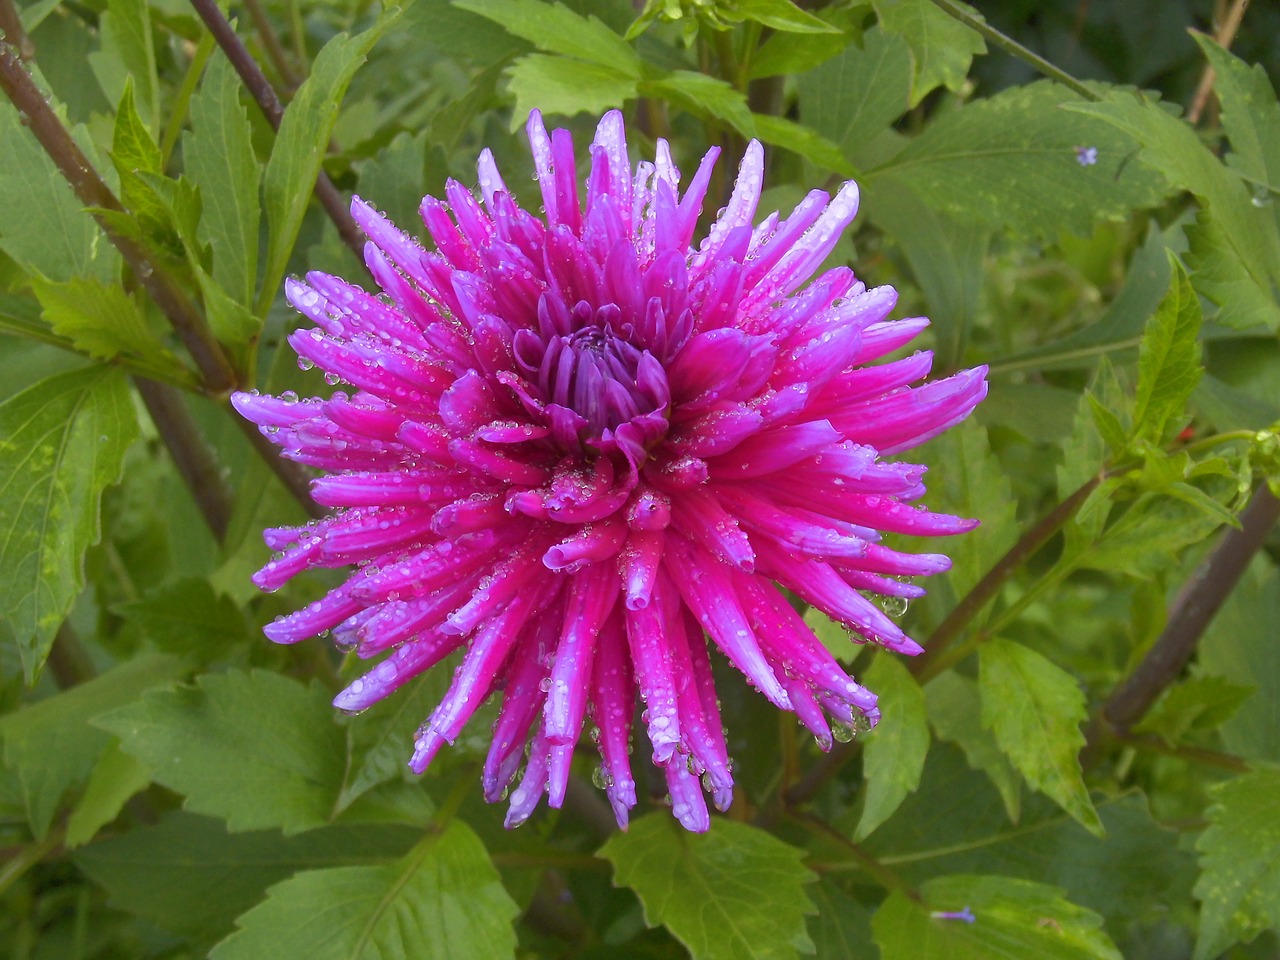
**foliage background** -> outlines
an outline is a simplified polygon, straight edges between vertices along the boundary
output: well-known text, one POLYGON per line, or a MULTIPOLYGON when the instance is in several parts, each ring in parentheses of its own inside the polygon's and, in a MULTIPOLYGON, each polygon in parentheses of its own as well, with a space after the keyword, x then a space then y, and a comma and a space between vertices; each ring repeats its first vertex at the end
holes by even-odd
POLYGON ((204 0, 0 0, 4 88, 0 109, 0 726, 0 944, 19 958, 747 957, 1275 958, 1280 910, 1280 587, 1273 540, 1280 408, 1280 114, 1272 84, 1280 64, 1280 14, 1274 5, 1187 1, 1005 0, 972 8, 944 0, 788 4, 785 0, 655 0, 641 19, 625 0, 418 0, 388 12, 365 0, 251 0, 232 9, 244 68, 261 68, 256 103, 209 27, 226 21, 204 0), (247 578, 267 557, 260 528, 305 519, 298 482, 231 414, 225 397, 236 384, 311 394, 330 389, 280 346, 296 320, 279 294, 283 275, 320 268, 360 278, 341 208, 356 191, 411 228, 419 198, 451 176, 473 184, 475 154, 487 144, 526 203, 537 206, 519 125, 534 105, 585 139, 600 110, 622 105, 639 154, 667 135, 686 170, 713 143, 727 148, 711 196, 724 196, 746 137, 769 144, 767 211, 852 175, 863 185, 864 213, 832 258, 902 292, 898 316, 928 313, 938 372, 990 362, 992 395, 969 423, 927 446, 933 508, 983 518, 979 532, 949 544, 957 565, 901 617, 930 650, 914 662, 852 646, 833 623, 812 622, 884 700, 884 724, 827 755, 726 670, 719 684, 742 789, 705 837, 683 835, 654 795, 626 835, 613 829, 584 754, 568 805, 508 834, 478 793, 483 720, 419 782, 403 771, 409 736, 439 695, 443 671, 356 719, 335 714, 327 701, 354 666, 319 641, 281 649, 262 640, 261 624, 325 590, 318 576, 260 596, 247 578), (284 107, 278 134, 259 106, 274 89, 284 107), (969 909, 976 922, 936 915, 969 909))

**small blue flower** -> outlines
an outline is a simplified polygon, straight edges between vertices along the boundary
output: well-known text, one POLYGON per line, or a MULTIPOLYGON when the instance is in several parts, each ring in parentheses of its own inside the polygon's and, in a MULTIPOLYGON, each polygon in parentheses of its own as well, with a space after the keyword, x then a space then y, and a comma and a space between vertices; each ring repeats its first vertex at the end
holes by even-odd
POLYGON ((1091 166, 1097 164, 1098 155, 1098 151, 1096 147, 1075 147, 1077 162, 1082 166, 1091 166))
POLYGON ((959 920, 971 924, 976 923, 976 918, 967 905, 961 911, 935 911, 931 912, 930 916, 935 919, 959 920))

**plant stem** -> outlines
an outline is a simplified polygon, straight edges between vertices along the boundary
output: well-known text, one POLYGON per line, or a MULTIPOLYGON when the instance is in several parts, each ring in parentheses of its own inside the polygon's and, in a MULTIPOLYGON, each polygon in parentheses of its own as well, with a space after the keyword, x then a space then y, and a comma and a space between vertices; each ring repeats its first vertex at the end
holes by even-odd
POLYGON ((982 18, 974 16, 951 0, 932 0, 935 6, 981 35, 985 39, 1016 58, 1022 60, 1042 75, 1074 91, 1087 100, 1098 101, 1102 98, 1080 81, 985 22, 982 18))
POLYGON ((285 86, 291 90, 296 89, 301 81, 290 65, 282 45, 259 0, 244 0, 246 8, 260 37, 263 47, 285 86))
POLYGON ((1103 474, 1099 473, 1085 483, 1060 503, 1022 536, 969 592, 933 632, 926 644, 924 653, 911 662, 910 669, 918 676, 928 673, 930 665, 997 594, 1014 573, 1049 541, 1076 513, 1101 481, 1103 474))
POLYGON ((63 844, 65 837, 65 829, 56 829, 44 840, 22 848, 17 855, 0 866, 0 895, 5 894, 12 885, 30 869, 59 848, 63 844))
POLYGON ((833 844, 848 854, 860 869, 886 890, 900 892, 917 902, 921 899, 919 893, 897 873, 882 863, 859 845, 842 834, 820 818, 812 815, 793 813, 788 816, 791 820, 828 844, 833 844))
POLYGON ((220 544, 224 542, 233 507, 233 498, 224 481, 214 453, 204 440, 181 395, 171 388, 142 377, 134 377, 134 383, 178 471, 193 497, 211 532, 220 544))
POLYGON ((16 48, 19 56, 24 61, 31 60, 34 56, 34 46, 22 25, 20 16, 12 0, 0 0, 0 37, 16 48))
MULTIPOLYGON (((1224 50, 1230 47, 1239 29, 1244 14, 1249 4, 1249 0, 1234 0, 1221 26, 1215 35, 1215 40, 1224 50)), ((1197 124, 1208 102, 1216 80, 1215 70, 1211 66, 1206 65, 1188 111, 1186 119, 1192 125, 1197 124)))
MULTIPOLYGON (((284 115, 284 109, 274 89, 217 5, 216 0, 190 0, 191 4, 211 32, 219 46, 230 61, 273 129, 278 132, 284 115)), ((322 169, 318 175, 314 189, 317 198, 335 226, 342 240, 354 254, 358 262, 364 263, 364 239, 350 213, 348 204, 326 173, 322 169)))
POLYGON ((1264 483, 1257 491, 1240 516, 1241 528, 1230 530, 1189 579, 1173 603, 1167 626, 1130 675, 1114 689, 1090 725, 1087 744, 1082 755, 1086 766, 1096 762, 1101 742, 1114 732, 1124 735, 1144 716, 1160 695, 1182 672, 1193 655, 1203 633, 1243 574, 1280 514, 1280 502, 1264 483))
POLYGON ((1185 760, 1190 762, 1236 773, 1244 773, 1250 769, 1249 764, 1243 759, 1234 755, 1215 750, 1189 745, 1170 745, 1158 736, 1127 733, 1114 735, 1116 740, 1125 745, 1185 760))
POLYGON ((117 232, 107 218, 92 211, 101 210, 124 213, 124 208, 81 151, 24 68, 14 47, 0 41, 0 86, 26 121, 33 134, 130 267, 137 279, 168 319, 196 363, 207 388, 214 394, 226 394, 237 386, 237 376, 226 355, 195 306, 171 275, 157 264, 152 256, 141 245, 117 232))
POLYGON ((161 169, 167 169, 177 140, 186 121, 190 101, 214 46, 212 37, 207 35, 202 37, 194 52, 181 86, 176 94, 160 145, 161 151, 161 169))

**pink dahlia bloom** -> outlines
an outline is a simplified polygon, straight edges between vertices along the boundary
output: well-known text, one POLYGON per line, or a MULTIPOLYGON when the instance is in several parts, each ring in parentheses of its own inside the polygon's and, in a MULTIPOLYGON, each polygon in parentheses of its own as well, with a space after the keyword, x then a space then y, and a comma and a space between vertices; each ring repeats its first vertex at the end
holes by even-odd
POLYGON ((335 697, 343 711, 366 709, 456 651, 463 652, 448 693, 417 733, 409 766, 420 773, 492 694, 502 698, 482 779, 488 801, 510 794, 509 826, 524 822, 543 796, 560 806, 584 722, 594 724, 604 788, 622 827, 637 799, 629 748, 637 693, 654 763, 663 768, 676 818, 691 831, 709 826, 704 788, 720 810, 732 802, 733 784, 706 639, 772 703, 795 714, 826 749, 835 724, 847 729, 875 725, 877 697, 852 679, 804 624, 784 589, 849 627, 855 637, 910 655, 921 651, 867 594, 914 598, 924 591, 908 579, 948 568, 945 555, 901 553, 882 544, 882 532, 947 536, 975 523, 922 509, 924 467, 882 459, 920 444, 966 417, 986 392, 983 367, 913 388, 931 370, 928 352, 868 367, 917 336, 926 319, 886 320, 897 299, 892 288, 866 289, 846 267, 830 270, 802 289, 856 213, 858 188, 847 182, 834 198, 815 190, 784 220, 775 213, 752 225, 763 181, 763 148, 749 144, 731 198, 700 244, 692 241, 718 150, 708 152, 683 193, 667 142, 658 140, 655 162, 630 165, 620 112, 610 112, 598 124, 585 190, 579 190, 571 135, 532 116, 527 127, 546 219, 519 208, 486 149, 478 161, 479 200, 456 181, 420 207, 436 251, 428 252, 360 199, 353 203, 378 295, 321 272, 288 283, 287 298, 315 326, 289 337, 299 357, 353 388, 324 400, 237 394, 236 406, 292 459, 322 470, 312 496, 333 514, 307 526, 265 531, 277 555, 254 578, 267 591, 311 567, 357 567, 341 587, 265 628, 270 639, 287 644, 331 630, 338 644, 381 662, 335 697))

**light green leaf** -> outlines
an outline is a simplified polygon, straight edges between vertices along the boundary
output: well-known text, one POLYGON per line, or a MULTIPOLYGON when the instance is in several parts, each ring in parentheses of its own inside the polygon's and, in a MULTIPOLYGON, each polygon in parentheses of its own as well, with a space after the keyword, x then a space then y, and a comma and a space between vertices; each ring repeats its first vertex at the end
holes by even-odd
POLYGON ((1193 960, 1211 960, 1237 941, 1250 941, 1264 930, 1280 925, 1280 768, 1266 765, 1211 789, 1216 802, 1207 813, 1210 825, 1196 843, 1203 872, 1193 891, 1202 904, 1200 929, 1193 960))
POLYGON ((827 169, 846 177, 855 177, 857 172, 839 147, 811 129, 785 117, 761 114, 751 114, 757 137, 765 143, 788 150, 801 156, 821 168, 827 169))
POLYGON ((1103 928, 1100 916, 1067 901, 1059 889, 1039 883, 1006 877, 963 875, 930 879, 921 889, 922 902, 913 901, 900 892, 893 891, 871 920, 874 936, 881 949, 882 960, 996 960, 1000 958, 1034 958, 1045 960, 1123 960, 1103 928), (972 913, 973 922, 935 916, 941 912, 966 911, 972 913))
POLYGON ((31 285, 41 304, 44 319, 55 333, 70 340, 75 348, 95 359, 110 360, 123 354, 147 366, 166 371, 169 376, 190 376, 182 363, 164 347, 150 328, 139 304, 118 284, 106 284, 91 278, 75 278, 62 284, 34 278, 31 285))
POLYGON ((175 680, 183 670, 182 662, 173 657, 146 653, 91 680, 0 719, 0 737, 4 743, 5 765, 17 773, 28 821, 37 839, 46 836, 63 792, 87 778, 110 741, 110 736, 88 725, 92 717, 137 699, 143 691, 175 680))
POLYGON ((99 31, 102 49, 89 54, 89 63, 110 103, 118 103, 130 81, 136 86, 141 115, 148 130, 155 131, 159 122, 157 69, 149 10, 146 0, 107 0, 106 9, 99 17, 99 31))
POLYGON ((1033 789, 1042 791, 1090 831, 1100 836, 1104 830, 1082 778, 1078 754, 1085 740, 1078 726, 1087 718, 1085 699, 1075 679, 1043 656, 1022 645, 998 638, 987 641, 980 650, 979 675, 983 725, 993 730, 998 744, 1033 789))
POLYGON ((1169 291, 1149 323, 1140 345, 1134 426, 1135 435, 1160 444, 1167 440, 1170 426, 1175 429, 1181 426, 1180 418, 1201 374, 1199 334, 1201 319, 1199 300, 1184 269, 1170 254, 1173 277, 1169 291))
POLYGON ((1258 186, 1280 189, 1280 109, 1274 88, 1261 64, 1250 65, 1227 51, 1206 35, 1192 30, 1191 35, 1206 56, 1215 73, 1215 90, 1221 106, 1221 121, 1232 148, 1227 164, 1258 186))
POLYGON ((399 16, 399 8, 390 8, 380 16, 373 26, 354 37, 342 32, 331 39, 316 57, 309 75, 286 110, 264 176, 264 193, 269 229, 266 263, 255 312, 263 316, 280 285, 303 219, 343 97, 353 77, 374 45, 399 16))
POLYGON ((805 34, 823 34, 840 33, 839 29, 798 7, 789 0, 732 0, 718 9, 717 13, 729 22, 753 21, 777 31, 805 34))
MULTIPOLYGON (((1121 517, 1105 529, 1098 540, 1090 542, 1070 542, 1062 559, 1076 569, 1089 569, 1120 573, 1141 578, 1153 577, 1175 565, 1180 551, 1190 545, 1200 542, 1224 521, 1220 511, 1208 512, 1202 502, 1189 503, 1185 500, 1157 494, 1144 494, 1135 501, 1121 517)), ((1099 516, 1106 517, 1106 508, 1099 510, 1099 516)))
POLYGON ((122 373, 99 365, 48 378, 0 405, 0 603, 17 639, 27 680, 33 683, 44 662, 57 631, 84 584, 83 559, 85 551, 100 538, 99 503, 103 490, 120 478, 125 452, 137 434, 136 417, 122 373))
POLYGON ((510 89, 515 98, 513 124, 522 125, 532 109, 541 109, 544 113, 573 116, 584 112, 598 114, 621 105, 637 95, 636 81, 623 72, 610 67, 542 54, 530 54, 519 59, 508 71, 510 89))
POLYGON ((1001 752, 990 731, 982 726, 980 697, 976 681, 949 670, 930 681, 925 689, 928 716, 939 739, 955 743, 961 748, 970 767, 984 772, 999 793, 1009 820, 1015 823, 1019 820, 1021 808, 1021 784, 1007 757, 1001 752))
POLYGON ((639 56, 623 38, 594 16, 582 16, 560 3, 549 4, 535 0, 454 0, 454 6, 485 17, 499 24, 510 33, 532 43, 541 50, 562 55, 607 68, 612 72, 638 80, 642 76, 643 64, 639 56))
POLYGON ((135 215, 148 217, 157 221, 163 218, 164 210, 151 190, 147 189, 139 177, 143 173, 162 174, 162 155, 147 126, 138 113, 135 101, 133 80, 131 76, 126 81, 117 109, 112 137, 111 159, 121 179, 121 198, 126 208, 135 215))
POLYGON ((641 900, 649 926, 664 925, 689 950, 694 960, 789 960, 814 949, 805 929, 804 916, 815 911, 803 887, 816 878, 801 863, 802 852, 749 825, 716 817, 708 834, 688 834, 666 813, 654 813, 633 822, 628 832, 614 835, 598 853, 614 865, 615 883, 633 889, 641 900))
POLYGON ((831 5, 813 14, 832 28, 832 32, 807 34, 778 31, 764 41, 749 63, 749 79, 803 73, 841 52, 856 35, 855 10, 831 5))
POLYGON ((507 894, 482 842, 465 824, 456 819, 433 831, 401 860, 387 866, 343 867, 302 872, 270 888, 266 901, 237 920, 238 931, 214 948, 211 960, 260 960, 265 957, 306 957, 312 960, 378 960, 395 957, 435 960, 513 956, 517 942, 511 924, 520 910, 507 894))
POLYGON ((104 280, 110 279, 117 261, 114 251, 48 156, 27 127, 19 123, 17 112, 6 99, 0 99, 0 194, 5 200, 5 215, 0 220, 0 249, 30 271, 53 280, 66 280, 76 277, 92 277, 104 280))
POLYGON ((1184 680, 1169 688, 1151 710, 1134 729, 1138 732, 1157 734, 1169 744, 1176 745, 1190 732, 1212 730, 1228 721, 1240 707, 1257 690, 1256 686, 1239 684, 1218 676, 1202 676, 1184 680))
POLYGON ((116 818, 127 801, 151 783, 151 770, 135 758, 121 752, 117 742, 113 740, 106 747, 89 777, 84 793, 68 818, 64 843, 69 850, 81 846, 91 840, 100 828, 110 823, 116 818))
POLYGON ((745 137, 754 137, 756 133, 753 116, 748 106, 745 95, 723 80, 695 71, 677 70, 658 80, 643 82, 640 87, 640 93, 664 98, 692 112, 724 121, 745 137))
POLYGON ((332 818, 343 775, 344 741, 326 693, 317 683, 307 687, 292 679, 264 671, 201 675, 195 686, 157 692, 135 704, 99 718, 96 725, 119 736, 123 750, 153 767, 156 781, 186 796, 185 809, 222 817, 232 830, 278 828, 289 834, 325 824, 332 818))
POLYGON ((908 111, 912 68, 911 57, 907 43, 900 34, 876 27, 863 34, 861 44, 850 44, 839 54, 797 78, 800 114, 804 123, 842 148, 848 154, 855 155, 858 148, 908 111))
POLYGON ((1200 209, 1194 221, 1184 227, 1189 249, 1184 258, 1193 271, 1192 279, 1196 289, 1219 308, 1212 318, 1215 323, 1235 329, 1246 330, 1261 327, 1274 331, 1280 324, 1280 309, 1270 291, 1262 287, 1250 273, 1248 264, 1237 256, 1234 250, 1235 244, 1209 209, 1200 209))
POLYGON ((1091 234, 1097 220, 1126 218, 1133 209, 1152 206, 1161 201, 1167 189, 1161 176, 1127 160, 1137 146, 1132 136, 1094 118, 1062 108, 1080 102, 1078 95, 1046 80, 1013 88, 942 115, 892 159, 866 176, 868 194, 880 178, 893 178, 908 187, 930 207, 954 219, 1028 236, 1053 238, 1064 230, 1083 236, 1091 234), (1081 144, 1097 148, 1098 160, 1093 166, 1081 166, 1075 151, 1081 144))
MULTIPOLYGON (((940 85, 954 91, 960 90, 966 80, 973 57, 986 53, 985 41, 977 32, 950 16, 929 0, 875 0, 874 5, 884 30, 902 35, 910 47, 913 66, 913 75, 909 104, 913 108, 930 92, 940 85)), ((979 14, 966 4, 959 3, 969 14, 980 18, 979 14)))
POLYGON ((222 56, 213 57, 190 107, 193 132, 185 137, 183 152, 186 173, 199 189, 203 207, 197 237, 212 248, 212 277, 232 300, 246 307, 252 306, 257 267, 260 211, 259 195, 260 167, 252 147, 250 123, 239 96, 242 84, 229 61, 222 56))
MULTIPOLYGON (((1151 101, 1125 92, 1110 92, 1102 103, 1072 103, 1068 109, 1098 118, 1125 132, 1143 146, 1138 160, 1161 174, 1171 186, 1191 191, 1212 217, 1214 241, 1221 241, 1240 267, 1228 269, 1219 248, 1208 247, 1203 236, 1199 242, 1199 256, 1209 256, 1207 264, 1212 282, 1201 290, 1223 308, 1217 320, 1225 325, 1243 327, 1258 321, 1260 304, 1274 300, 1273 290, 1280 285, 1280 234, 1273 213, 1254 204, 1250 188, 1202 143, 1194 128, 1151 101), (1245 292, 1220 283, 1223 275, 1232 275, 1254 289, 1245 292), (1237 299, 1245 306, 1243 313, 1236 305, 1237 299)), ((1280 307, 1269 311, 1266 321, 1271 330, 1280 325, 1280 307)), ((1200 261, 1191 257, 1193 283, 1199 284, 1200 261)))
POLYGON ((914 678, 897 657, 878 653, 864 678, 865 684, 878 695, 883 718, 872 731, 864 736, 863 775, 865 786, 862 814, 853 838, 859 841, 868 836, 896 810, 908 794, 917 788, 930 745, 924 695, 914 678))
MULTIPOLYGON (((421 828, 360 825, 326 827, 288 838, 276 831, 228 833, 224 824, 216 819, 175 811, 167 813, 156 824, 139 826, 81 849, 74 854, 75 865, 107 892, 113 905, 175 934, 193 938, 196 948, 209 946, 233 931, 234 919, 259 902, 270 885, 285 880, 297 871, 340 866, 371 866, 399 859, 422 835, 421 828)), ((262 956, 284 959, 290 954, 268 952, 262 956)))

